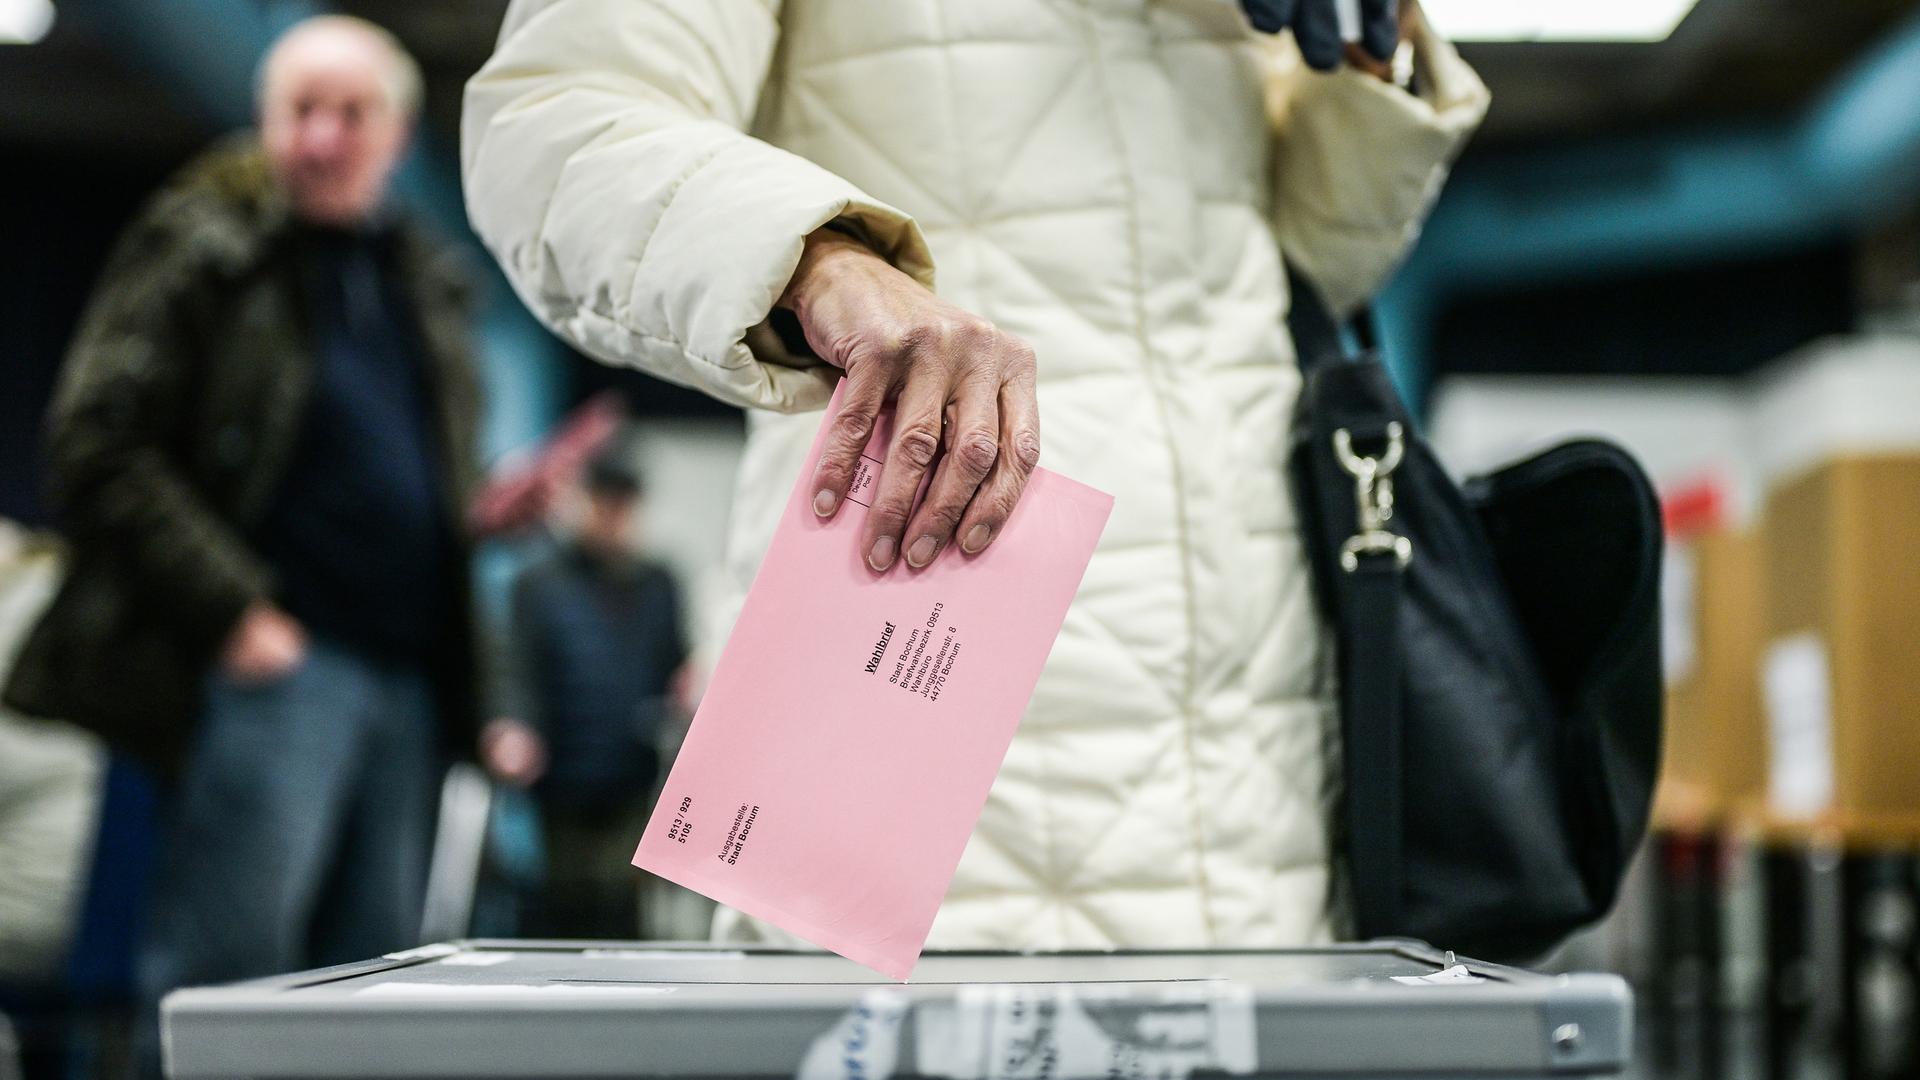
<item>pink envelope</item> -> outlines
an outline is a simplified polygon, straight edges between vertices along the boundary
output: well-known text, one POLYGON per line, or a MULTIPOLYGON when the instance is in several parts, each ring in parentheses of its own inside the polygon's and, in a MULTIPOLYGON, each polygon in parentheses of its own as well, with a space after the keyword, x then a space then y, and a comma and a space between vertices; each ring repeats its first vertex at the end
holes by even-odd
POLYGON ((859 540, 890 436, 884 420, 871 441, 847 500, 831 520, 815 517, 809 485, 822 440, 815 442, 633 861, 640 867, 902 981, 910 974, 1111 510, 1111 496, 1039 468, 1000 537, 977 557, 949 544, 924 571, 897 562, 882 576, 866 566, 859 540))

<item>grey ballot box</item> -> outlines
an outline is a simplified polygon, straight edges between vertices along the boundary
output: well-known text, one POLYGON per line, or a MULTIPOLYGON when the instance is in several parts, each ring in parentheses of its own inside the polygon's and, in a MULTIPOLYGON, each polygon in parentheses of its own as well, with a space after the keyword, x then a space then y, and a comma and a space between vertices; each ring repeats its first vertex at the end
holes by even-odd
POLYGON ((473 940, 432 946, 362 963, 228 986, 177 991, 162 1006, 168 1075, 180 1078, 769 1077, 876 1080, 886 1076, 1098 1078, 1260 1075, 1299 1077, 1611 1077, 1626 1069, 1632 996, 1623 980, 1609 975, 1547 976, 1455 958, 1415 943, 1388 942, 1301 950, 1180 952, 928 953, 907 985, 888 982, 834 955, 717 946, 473 940))

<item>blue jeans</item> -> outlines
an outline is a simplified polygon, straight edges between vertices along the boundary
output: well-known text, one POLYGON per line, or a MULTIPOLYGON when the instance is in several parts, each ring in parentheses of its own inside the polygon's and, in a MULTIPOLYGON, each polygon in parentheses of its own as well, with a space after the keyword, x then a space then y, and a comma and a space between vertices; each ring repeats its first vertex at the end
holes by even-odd
POLYGON ((138 977, 148 1025, 161 996, 180 986, 225 982, 365 959, 417 945, 442 765, 431 680, 420 667, 388 667, 318 638, 294 671, 265 685, 241 685, 215 673, 185 770, 171 798, 147 939, 139 959, 138 977))

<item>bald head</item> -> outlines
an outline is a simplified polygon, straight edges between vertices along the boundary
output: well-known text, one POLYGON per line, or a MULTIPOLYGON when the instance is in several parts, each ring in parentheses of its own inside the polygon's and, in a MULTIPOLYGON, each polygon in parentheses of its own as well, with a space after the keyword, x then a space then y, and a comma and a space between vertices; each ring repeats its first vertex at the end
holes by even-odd
POLYGON ((372 23, 346 16, 322 16, 299 22, 276 41, 259 68, 256 102, 263 144, 275 174, 301 216, 326 224, 350 226, 365 220, 383 202, 391 176, 410 133, 421 95, 420 71, 393 36, 372 23))
POLYGON ((399 113, 410 118, 417 112, 422 94, 422 78, 417 64, 391 32, 367 20, 345 15, 326 15, 307 18, 288 29, 276 40, 260 64, 256 79, 256 104, 263 107, 276 89, 276 82, 282 90, 287 79, 315 63, 341 63, 369 66, 384 88, 388 103, 399 113))

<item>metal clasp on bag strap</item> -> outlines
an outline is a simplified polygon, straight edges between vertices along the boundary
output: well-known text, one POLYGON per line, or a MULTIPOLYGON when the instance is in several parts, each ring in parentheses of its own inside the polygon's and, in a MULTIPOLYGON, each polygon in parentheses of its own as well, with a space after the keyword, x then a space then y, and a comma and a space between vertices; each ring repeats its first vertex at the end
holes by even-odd
POLYGON ((1386 427, 1387 447, 1379 458, 1355 454, 1350 429, 1342 428, 1334 432, 1333 441, 1336 457, 1342 469, 1355 479, 1355 494, 1357 513, 1357 532, 1341 546, 1340 565, 1348 572, 1357 572, 1361 555, 1393 555, 1401 569, 1409 564, 1412 552, 1411 540, 1387 529, 1384 524, 1392 517, 1394 495, 1391 476, 1403 459, 1405 447, 1403 426, 1398 422, 1390 422, 1386 427))

